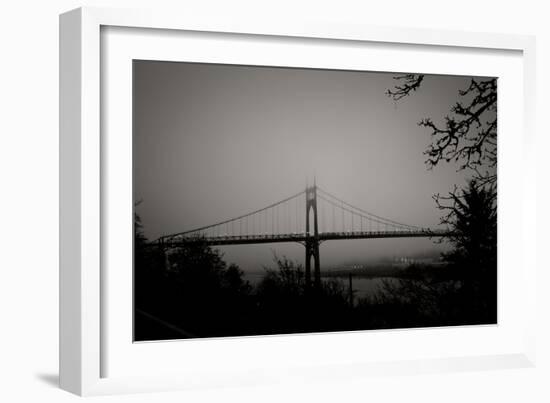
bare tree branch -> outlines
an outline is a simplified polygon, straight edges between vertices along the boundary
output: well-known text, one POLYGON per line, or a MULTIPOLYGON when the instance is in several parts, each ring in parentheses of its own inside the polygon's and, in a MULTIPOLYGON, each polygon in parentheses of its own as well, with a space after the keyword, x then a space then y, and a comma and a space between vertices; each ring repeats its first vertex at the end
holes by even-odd
POLYGON ((391 97, 396 101, 397 101, 407 96, 412 92, 416 91, 420 86, 425 76, 421 74, 405 74, 403 75, 394 77, 395 80, 399 80, 404 83, 401 85, 396 85, 394 90, 387 89, 386 94, 391 97))
MULTIPOLYGON (((459 90, 460 101, 451 108, 450 114, 445 117, 443 125, 436 124, 431 118, 424 118, 418 124, 429 129, 431 133, 431 143, 424 153, 427 157, 425 162, 430 170, 441 162, 455 162, 459 164, 458 171, 467 170, 471 172, 477 187, 492 186, 496 184, 497 144, 497 78, 482 80, 472 78, 467 89, 459 90)), ((405 74, 394 78, 403 84, 395 85, 393 90, 387 90, 386 94, 395 100, 399 100, 417 90, 424 79, 424 75, 416 74, 405 74)))

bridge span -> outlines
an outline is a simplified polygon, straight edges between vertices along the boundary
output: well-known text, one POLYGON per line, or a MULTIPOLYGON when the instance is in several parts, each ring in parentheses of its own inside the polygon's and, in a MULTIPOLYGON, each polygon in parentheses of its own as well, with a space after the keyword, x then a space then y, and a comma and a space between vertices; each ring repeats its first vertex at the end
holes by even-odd
POLYGON ((403 223, 379 216, 350 204, 317 186, 315 182, 312 186, 306 186, 305 190, 271 205, 237 217, 194 229, 163 236, 152 242, 152 246, 160 247, 163 251, 184 246, 194 242, 203 242, 213 246, 259 244, 291 242, 297 242, 305 246, 305 276, 307 285, 311 285, 311 259, 314 263, 314 274, 313 285, 320 288, 321 282, 319 246, 322 242, 336 240, 435 237, 452 237, 453 233, 447 229, 431 229, 403 223))

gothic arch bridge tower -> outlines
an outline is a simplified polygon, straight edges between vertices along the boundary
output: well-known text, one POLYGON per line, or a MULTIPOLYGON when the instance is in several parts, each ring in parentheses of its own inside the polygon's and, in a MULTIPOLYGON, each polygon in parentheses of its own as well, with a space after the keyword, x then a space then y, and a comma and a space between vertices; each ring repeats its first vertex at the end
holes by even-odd
POLYGON ((310 287, 311 283, 311 260, 313 257, 314 263, 314 285, 315 289, 320 289, 321 283, 319 249, 320 240, 319 239, 318 223, 317 200, 317 190, 316 181, 314 180, 313 186, 306 186, 306 217, 305 260, 306 287, 310 287), (311 224, 310 215, 311 210, 313 213, 313 221, 311 224))

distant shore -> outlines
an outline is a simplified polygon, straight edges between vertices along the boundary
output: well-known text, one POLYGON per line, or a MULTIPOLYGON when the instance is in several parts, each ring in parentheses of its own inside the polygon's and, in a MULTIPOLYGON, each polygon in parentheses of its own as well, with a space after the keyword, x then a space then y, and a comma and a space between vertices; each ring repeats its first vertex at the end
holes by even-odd
POLYGON ((330 278, 335 277, 348 277, 350 274, 355 277, 362 278, 376 278, 385 277, 404 278, 416 276, 421 274, 426 275, 438 271, 445 270, 445 265, 441 263, 431 263, 427 264, 413 264, 404 266, 386 265, 381 265, 358 268, 341 268, 323 271, 321 276, 330 278))

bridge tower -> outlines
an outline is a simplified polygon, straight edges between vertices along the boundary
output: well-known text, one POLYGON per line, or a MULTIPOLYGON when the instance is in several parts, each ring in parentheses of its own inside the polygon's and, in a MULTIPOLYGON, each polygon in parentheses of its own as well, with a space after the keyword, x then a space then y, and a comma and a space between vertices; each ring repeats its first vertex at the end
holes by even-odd
POLYGON ((305 248, 306 248, 305 263, 306 286, 311 286, 311 259, 313 256, 314 262, 314 285, 316 289, 319 289, 321 284, 320 271, 319 246, 318 222, 317 205, 317 191, 316 182, 314 178, 314 183, 312 187, 306 186, 306 233, 305 248), (313 233, 310 232, 310 209, 313 210, 313 233))

